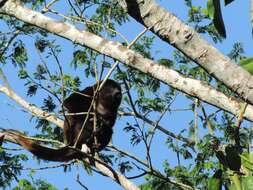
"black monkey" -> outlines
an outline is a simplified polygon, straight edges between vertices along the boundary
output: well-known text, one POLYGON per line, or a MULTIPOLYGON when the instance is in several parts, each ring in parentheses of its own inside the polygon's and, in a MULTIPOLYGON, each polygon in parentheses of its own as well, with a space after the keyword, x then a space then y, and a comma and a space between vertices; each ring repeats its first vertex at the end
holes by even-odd
MULTIPOLYGON (((79 151, 74 148, 81 149, 83 145, 89 148, 89 151, 94 152, 102 150, 110 141, 113 131, 113 126, 116 120, 118 107, 119 107, 122 97, 120 85, 115 81, 108 79, 97 93, 95 93, 98 88, 98 84, 88 87, 81 91, 70 95, 69 97, 64 100, 63 104, 68 110, 69 114, 67 114, 64 124, 64 135, 68 144, 67 146, 59 149, 54 149, 43 146, 32 140, 17 134, 13 135, 16 141, 39 158, 51 161, 68 161, 72 159, 82 159, 83 157, 80 151, 79 151), (90 113, 88 116, 84 114, 79 114, 82 112, 88 112, 90 108, 90 113), (96 114, 96 125, 94 129, 94 114, 96 114), (91 104, 94 103, 95 107, 91 104)), ((101 80, 99 84, 103 83, 101 80)))
POLYGON ((79 113, 88 112, 89 108, 91 113, 95 113, 97 118, 95 130, 94 127, 94 114, 84 115, 86 114, 68 115, 66 116, 67 118, 64 123, 64 132, 66 139, 70 146, 74 146, 76 143, 76 147, 80 149, 83 144, 85 144, 89 147, 91 151, 99 151, 103 149, 109 142, 111 138, 112 134, 112 128, 115 122, 117 115, 117 111, 121 101, 122 97, 121 89, 119 85, 114 81, 108 79, 105 83, 100 91, 95 95, 94 93, 98 87, 97 84, 93 86, 86 88, 78 93, 73 93, 64 101, 63 105, 67 108, 70 113, 79 113), (93 97, 94 97, 95 109, 92 104, 93 97), (82 128, 83 126, 83 129, 78 140, 78 136, 82 128), (94 142, 97 141, 97 144, 94 142), (85 120, 87 120, 85 124, 85 120))

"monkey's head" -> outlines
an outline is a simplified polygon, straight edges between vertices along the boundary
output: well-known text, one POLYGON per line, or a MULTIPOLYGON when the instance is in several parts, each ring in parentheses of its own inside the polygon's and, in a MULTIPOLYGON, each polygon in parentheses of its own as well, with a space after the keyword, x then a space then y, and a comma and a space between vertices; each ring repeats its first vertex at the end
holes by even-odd
POLYGON ((108 79, 105 83, 101 89, 98 94, 97 103, 97 113, 106 117, 113 117, 117 114, 117 110, 121 102, 122 96, 121 88, 119 84, 116 82, 112 80, 108 79))

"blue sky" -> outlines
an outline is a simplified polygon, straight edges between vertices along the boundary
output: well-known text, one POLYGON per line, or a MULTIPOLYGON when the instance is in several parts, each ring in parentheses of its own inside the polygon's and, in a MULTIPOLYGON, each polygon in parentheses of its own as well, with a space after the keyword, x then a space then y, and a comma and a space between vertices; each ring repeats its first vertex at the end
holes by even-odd
MULTIPOLYGON (((227 39, 221 44, 215 44, 206 36, 202 36, 226 55, 231 49, 232 45, 236 42, 242 42, 246 56, 252 56, 253 49, 252 44, 250 17, 250 0, 245 0, 241 1, 237 0, 222 10, 227 32, 227 39)), ((80 165, 78 170, 73 167, 71 172, 63 173, 63 168, 40 171, 35 174, 35 177, 42 178, 53 184, 60 189, 67 187, 70 189, 82 189, 75 180, 77 172, 79 170, 81 180, 89 189, 118 190, 123 189, 110 179, 94 173, 92 177, 87 175, 80 165)), ((34 122, 30 119, 30 115, 21 111, 19 106, 4 95, 0 93, 0 110, 3 110, 0 119, 0 127, 28 131, 32 135, 34 131, 34 122)), ((175 155, 166 149, 165 142, 167 137, 158 131, 151 150, 154 158, 154 164, 158 169, 162 169, 162 163, 166 158, 172 166, 176 164, 175 155)), ((129 142, 130 136, 122 131, 126 120, 120 119, 116 122, 113 138, 113 143, 123 149, 135 154, 141 158, 145 159, 142 145, 132 147, 129 142)), ((193 112, 177 112, 169 115, 162 121, 162 125, 174 132, 178 133, 179 129, 186 127, 193 116, 193 112)), ((70 74, 83 76, 82 70, 74 70, 69 67, 70 61, 73 58, 71 53, 73 49, 71 42, 56 37, 58 44, 62 47, 62 51, 60 55, 60 61, 63 66, 64 72, 70 74)), ((22 82, 16 76, 16 69, 10 64, 4 66, 3 70, 7 73, 9 81, 11 85, 17 93, 28 101, 37 105, 42 104, 38 100, 38 96, 30 98, 26 98, 26 92, 22 82)), ((183 0, 164 0, 158 2, 168 10, 183 20, 187 20, 187 10, 183 0)), ((167 58, 172 59, 172 52, 173 48, 156 37, 155 43, 152 50, 154 59, 167 58)), ((127 37, 130 42, 145 28, 131 19, 131 22, 120 27, 119 31, 127 37)), ((32 51, 33 46, 33 42, 31 37, 20 36, 20 40, 25 38, 30 53, 29 55, 30 59, 27 65, 31 71, 35 65, 39 62, 37 54, 32 51)), ((53 163, 47 163, 41 162, 41 164, 31 160, 25 164, 25 167, 32 167, 37 168, 57 164, 53 163)), ((173 106, 176 108, 184 108, 190 103, 182 95, 173 106)), ((82 86, 93 83, 95 81, 88 80, 83 77, 82 86)), ((197 4, 206 2, 202 0, 192 0, 197 4)), ((22 176, 26 178, 30 171, 24 171, 22 176)), ((54 60, 49 60, 49 64, 55 65, 54 60)), ((144 180, 135 180, 138 185, 144 180)), ((0 27, 4 25, 0 21, 0 27)), ((40 91, 42 97, 44 92, 40 91)))

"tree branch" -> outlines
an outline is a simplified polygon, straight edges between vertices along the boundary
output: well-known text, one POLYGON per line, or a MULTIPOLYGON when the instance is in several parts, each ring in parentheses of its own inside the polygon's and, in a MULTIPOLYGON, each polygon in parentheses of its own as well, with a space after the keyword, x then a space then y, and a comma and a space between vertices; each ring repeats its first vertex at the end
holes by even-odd
POLYGON ((0 8, 3 7, 8 0, 0 0, 0 8))
POLYGON ((49 121, 62 128, 63 126, 63 121, 55 116, 46 112, 35 106, 31 104, 26 101, 21 97, 15 93, 12 89, 4 86, 0 86, 0 92, 4 93, 9 97, 15 101, 20 105, 31 113, 31 114, 43 119, 45 119, 49 121))
POLYGON ((158 122, 153 121, 150 119, 142 115, 137 112, 136 113, 132 112, 125 113, 123 112, 118 113, 123 116, 133 116, 144 121, 146 123, 150 125, 159 130, 165 134, 171 137, 186 143, 188 145, 186 146, 191 146, 195 144, 195 141, 184 137, 180 134, 179 135, 174 133, 170 131, 169 131, 162 126, 157 123, 158 122))
POLYGON ((167 42, 179 50, 183 53, 189 58, 203 68, 210 74, 222 82, 233 91, 238 93, 243 99, 248 101, 253 105, 253 76, 248 72, 241 67, 237 65, 231 60, 216 49, 203 39, 200 36, 194 29, 187 25, 182 21, 172 14, 160 6, 153 0, 118 0, 121 5, 128 13, 131 16, 138 22, 142 24, 146 27, 151 27, 151 31, 163 40, 167 42))
MULTIPOLYGON (((117 42, 109 41, 101 37, 86 31, 80 31, 73 26, 62 22, 58 22, 35 11, 24 7, 14 0, 9 0, 1 10, 0 8, 0 13, 7 14, 25 22, 43 29, 47 30, 47 31, 84 46, 86 46, 102 54, 106 55, 122 62, 129 66, 148 74, 161 81, 191 96, 196 97, 206 102, 236 115, 240 112, 241 102, 234 98, 226 96, 226 95, 207 85, 200 81, 186 77, 175 71, 157 63, 153 60, 147 59, 117 42)), ((253 121, 253 106, 248 106, 244 116, 246 118, 253 121)), ((242 80, 238 77, 231 75, 234 80, 241 82, 248 77, 246 77, 242 80)), ((241 69, 235 69, 233 73, 241 73, 241 69)), ((249 98, 253 98, 253 96, 247 93, 249 98)), ((214 54, 212 58, 212 63, 215 56, 214 54)), ((251 84, 253 80, 249 81, 248 83, 251 84)), ((221 66, 221 72, 222 70, 222 63, 218 68, 221 66)), ((223 73, 220 75, 229 75, 223 73)), ((196 52, 200 52, 197 49, 196 52)), ((231 60, 225 60, 228 62, 231 60)))
MULTIPOLYGON (((30 112, 31 114, 36 116, 47 120, 53 123, 62 128, 63 128, 63 121, 52 115, 28 103, 14 92, 8 84, 7 80, 2 72, 0 72, 0 77, 2 77, 7 87, 3 86, 0 86, 0 92, 3 92, 8 96, 14 100, 30 112)), ((130 181, 128 179, 118 172, 114 171, 112 168, 107 165, 96 159, 95 158, 94 163, 94 164, 97 170, 104 175, 109 177, 113 179, 116 182, 127 190, 138 190, 140 189, 136 186, 130 181)), ((10 134, 6 131, 0 131, 0 137, 4 137, 5 140, 18 144, 18 143, 14 137, 15 134, 10 134)))
MULTIPOLYGON (((130 181, 128 179, 118 172, 114 171, 115 170, 100 160, 96 158, 93 159, 95 168, 102 174, 111 178, 120 185, 127 190, 141 190, 136 186, 130 181)), ((19 144, 15 137, 15 133, 9 133, 9 132, 4 130, 0 130, 0 137, 4 137, 5 140, 16 144, 19 144)), ((26 138, 23 134, 22 136, 26 138)), ((80 153, 82 153, 81 150, 80 153)), ((28 136, 27 138, 29 138, 28 136)))

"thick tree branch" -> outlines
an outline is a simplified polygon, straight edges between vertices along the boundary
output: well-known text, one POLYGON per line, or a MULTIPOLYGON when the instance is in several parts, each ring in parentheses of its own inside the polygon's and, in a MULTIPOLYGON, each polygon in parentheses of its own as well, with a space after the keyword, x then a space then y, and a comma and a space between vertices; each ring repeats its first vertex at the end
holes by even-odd
POLYGON ((147 27, 152 29, 150 30, 163 40, 169 43, 183 53, 192 60, 198 64, 205 69, 208 73, 212 75, 232 90, 240 95, 244 99, 248 101, 253 105, 253 76, 241 67, 237 65, 231 60, 216 49, 203 39, 200 36, 195 30, 184 23, 175 16, 160 6, 153 0, 118 0, 122 6, 128 13, 131 16, 137 21, 147 27))
POLYGON ((63 127, 63 121, 55 116, 54 116, 51 114, 49 114, 46 112, 31 104, 30 104, 21 97, 15 93, 12 89, 9 88, 4 86, 0 86, 0 92, 4 93, 9 97, 15 101, 20 105, 31 113, 31 114, 43 119, 45 119, 53 123, 58 126, 63 127))
MULTIPOLYGON (((109 166, 96 158, 92 161, 94 161, 94 165, 97 170, 104 175, 109 177, 111 178, 125 189, 128 190, 138 190, 140 189, 136 186, 129 180, 121 174, 118 172, 114 171, 114 169, 109 166)), ((4 130, 0 130, 0 137, 4 137, 4 140, 17 144, 19 144, 15 137, 15 133, 12 133, 4 130)), ((82 154, 81 150, 80 153, 81 154, 82 154)), ((24 135, 21 136, 25 137, 24 135)), ((27 137, 27 138, 31 139, 28 137, 27 137)), ((87 155, 86 153, 85 155, 87 155)))
MULTIPOLYGON (((185 77, 177 72, 164 66, 160 65, 156 62, 145 58, 139 54, 116 42, 107 40, 101 37, 85 31, 80 31, 73 26, 62 22, 58 22, 35 11, 24 7, 16 1, 10 0, 0 9, 0 13, 7 14, 32 25, 34 25, 47 31, 77 43, 95 50, 100 53, 121 61, 127 65, 146 73, 171 86, 190 95, 198 98, 208 103, 218 107, 234 114, 237 115, 241 107, 241 102, 234 98, 228 97, 222 93, 198 80, 185 77)), ((233 80, 234 80, 241 84, 243 78, 235 76, 238 73, 242 73, 241 68, 237 67, 233 72, 233 74, 227 74, 221 73, 221 75, 233 76, 233 80)), ((253 121, 253 106, 248 106, 244 116, 246 118, 253 121)), ((217 70, 223 71, 224 69, 223 62, 216 66, 217 70)), ((216 59, 217 55, 212 53, 212 62, 216 59)), ((229 63, 230 61, 227 57, 224 62, 229 63)), ((250 94, 247 93, 250 98, 253 98, 250 94)), ((156 8, 160 11, 160 6, 156 8)), ((252 81, 247 81, 249 85, 252 81)), ((247 89, 249 88, 246 86, 242 85, 247 89)), ((195 52, 199 53, 199 49, 195 52)), ((207 58, 211 58, 209 54, 207 58)), ((217 50, 214 51, 220 54, 217 50)), ((250 78, 245 77, 245 80, 250 78)), ((197 47, 194 46, 193 49, 197 47)), ((173 23, 175 19, 173 19, 173 23)))
MULTIPOLYGON (((133 184, 124 176, 118 172, 114 171, 114 169, 109 166, 102 161, 97 158, 91 158, 94 163, 95 168, 102 174, 112 178, 116 182, 127 190, 138 190, 140 189, 133 184)), ((197 189, 188 185, 170 179, 165 176, 158 171, 154 169, 153 174, 156 176, 161 178, 170 183, 183 188, 191 190, 197 190, 197 189)), ((0 137, 4 137, 4 141, 5 140, 12 143, 19 144, 19 142, 15 139, 18 139, 14 136, 19 135, 14 132, 13 132, 5 130, 0 130, 0 137)), ((121 152, 121 153, 125 153, 124 152, 114 147, 114 149, 121 152)), ((148 166, 146 163, 142 162, 147 168, 148 166)), ((26 138, 31 139, 30 137, 25 137, 27 136, 21 135, 26 138)), ((44 169, 48 169, 53 167, 45 167, 47 168, 42 168, 44 169)), ((80 153, 80 154, 84 154, 79 150, 78 149, 76 150, 81 152, 80 153)), ((57 167, 61 166, 62 165, 58 165, 57 167)), ((85 156, 88 156, 86 153, 85 156)))

